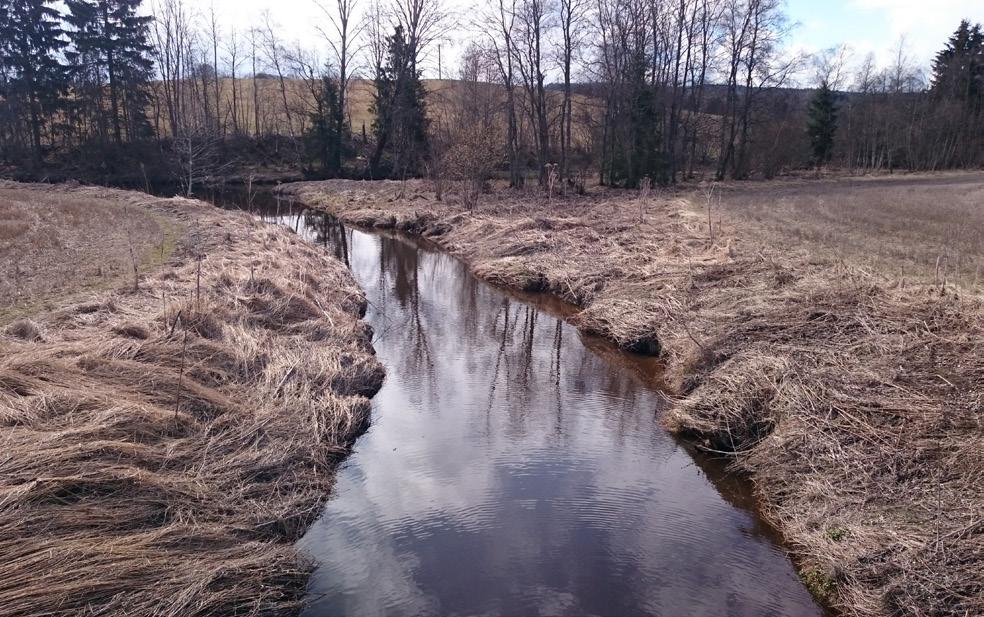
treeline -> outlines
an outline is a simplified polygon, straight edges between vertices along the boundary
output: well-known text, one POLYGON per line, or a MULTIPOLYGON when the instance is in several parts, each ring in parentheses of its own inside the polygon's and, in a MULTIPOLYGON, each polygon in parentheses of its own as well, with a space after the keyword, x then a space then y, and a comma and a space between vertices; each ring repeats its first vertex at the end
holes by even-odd
POLYGON ((984 37, 980 26, 963 21, 930 68, 928 77, 908 60, 901 43, 892 65, 878 68, 870 56, 854 69, 844 48, 807 58, 787 52, 789 25, 780 0, 487 0, 458 16, 437 0, 323 0, 320 31, 329 54, 281 41, 275 19, 267 12, 247 31, 224 28, 213 11, 203 14, 181 0, 161 0, 150 17, 141 0, 0 0, 0 160, 39 168, 66 160, 143 161, 155 153, 187 189, 256 157, 314 176, 400 177, 430 176, 440 191, 447 181, 461 181, 475 195, 489 178, 500 176, 516 187, 532 180, 552 190, 580 190, 588 180, 629 187, 700 177, 733 178, 770 177, 788 170, 827 166, 856 171, 969 167, 984 165, 984 37), (474 33, 455 68, 441 66, 440 47, 451 30, 474 33), (435 69, 440 76, 454 76, 454 87, 429 88, 422 79, 424 66, 435 69), (790 88, 806 76, 814 90, 790 88))
POLYGON ((64 12, 53 3, 36 0, 1 0, 0 5, 0 150, 5 158, 27 152, 33 162, 40 163, 48 150, 92 141, 121 143, 153 137, 146 113, 149 103, 149 84, 153 76, 153 64, 149 57, 148 27, 152 18, 138 14, 141 0, 64 0, 64 12))

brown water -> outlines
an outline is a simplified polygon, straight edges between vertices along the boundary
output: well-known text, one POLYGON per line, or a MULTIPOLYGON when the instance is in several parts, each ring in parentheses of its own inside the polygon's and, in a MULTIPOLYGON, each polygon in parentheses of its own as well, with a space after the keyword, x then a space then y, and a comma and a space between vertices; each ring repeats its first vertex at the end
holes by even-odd
POLYGON ((387 370, 386 384, 373 401, 373 423, 339 473, 335 493, 300 545, 320 563, 310 582, 308 616, 535 615, 822 615, 770 530, 756 515, 745 483, 722 476, 721 467, 693 455, 657 424, 663 404, 655 362, 623 354, 602 341, 585 338, 561 319, 565 306, 533 296, 517 297, 478 281, 458 260, 400 237, 345 229, 324 215, 283 211, 273 218, 346 258, 371 303, 367 318, 375 332, 374 345, 387 370))

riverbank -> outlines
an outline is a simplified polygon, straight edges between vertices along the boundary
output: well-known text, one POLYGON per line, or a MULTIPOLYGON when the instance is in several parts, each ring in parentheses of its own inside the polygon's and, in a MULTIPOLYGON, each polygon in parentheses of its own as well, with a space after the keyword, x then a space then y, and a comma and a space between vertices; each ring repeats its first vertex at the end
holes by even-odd
POLYGON ((0 251, 5 269, 4 285, 16 285, 18 299, 6 302, 0 330, 0 546, 0 615, 71 614, 184 615, 297 614, 312 566, 292 545, 318 516, 332 486, 335 468, 367 425, 370 398, 381 385, 384 371, 372 352, 370 330, 360 319, 367 304, 344 265, 285 229, 193 201, 105 189, 1 183, 0 188, 0 251), (12 282, 6 271, 22 273, 12 282))
POLYGON ((729 454, 737 468, 750 473, 770 519, 783 531, 811 591, 847 615, 974 614, 981 611, 984 540, 981 431, 984 369, 978 346, 984 331, 984 306, 978 293, 945 280, 899 279, 832 253, 763 242, 736 210, 723 213, 714 201, 708 217, 700 193, 644 198, 613 192, 552 201, 509 194, 488 196, 472 211, 452 202, 438 203, 425 183, 331 181, 285 186, 282 192, 358 226, 395 229, 428 238, 462 259, 482 278, 511 288, 549 292, 582 308, 571 320, 584 331, 600 334, 629 350, 662 354, 677 400, 661 421, 709 451, 729 454))

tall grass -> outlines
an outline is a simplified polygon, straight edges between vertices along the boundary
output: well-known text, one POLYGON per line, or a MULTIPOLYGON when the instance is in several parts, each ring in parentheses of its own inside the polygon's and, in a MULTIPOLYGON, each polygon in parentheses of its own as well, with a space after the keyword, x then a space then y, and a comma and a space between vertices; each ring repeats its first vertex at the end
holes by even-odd
MULTIPOLYGON (((116 191, 86 190, 85 198, 122 203, 184 225, 201 220, 201 240, 183 236, 172 259, 158 273, 144 272, 139 292, 129 287, 95 293, 84 302, 35 316, 44 337, 33 337, 25 326, 9 327, 0 338, 0 555, 0 615, 290 615, 300 606, 310 565, 291 545, 315 518, 331 489, 334 469, 368 421, 368 399, 381 384, 383 372, 370 350, 368 328, 357 319, 366 302, 341 264, 287 231, 186 200, 162 200, 116 191)), ((61 195, 26 189, 37 208, 61 195)))

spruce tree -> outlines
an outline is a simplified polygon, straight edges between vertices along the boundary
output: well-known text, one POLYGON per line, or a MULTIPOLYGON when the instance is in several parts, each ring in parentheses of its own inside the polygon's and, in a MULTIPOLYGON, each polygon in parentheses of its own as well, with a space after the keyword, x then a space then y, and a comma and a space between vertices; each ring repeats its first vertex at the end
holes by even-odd
POLYGON ((837 128, 837 113, 836 96, 825 79, 811 101, 808 110, 807 130, 811 144, 813 163, 819 167, 826 163, 831 159, 833 152, 834 138, 837 128))
MULTIPOLYGON (((67 20, 72 28, 68 33, 73 47, 67 56, 77 67, 78 74, 89 88, 89 92, 101 99, 109 95, 109 121, 98 120, 103 132, 107 124, 111 125, 114 139, 118 145, 123 141, 124 127, 129 140, 149 134, 149 124, 146 117, 149 84, 153 66, 148 56, 150 49, 148 41, 151 17, 137 14, 143 0, 65 0, 69 10, 67 20)), ((104 106, 96 106, 95 113, 102 114, 104 106)))
POLYGON ((961 101, 979 112, 984 106, 984 31, 980 24, 972 24, 964 19, 948 41, 946 47, 936 55, 933 64, 933 73, 931 90, 938 98, 961 101))
POLYGON ((36 163, 42 160, 42 132, 64 95, 66 86, 65 69, 58 56, 66 44, 61 26, 61 15, 49 0, 0 0, 0 62, 3 66, 5 91, 3 95, 9 105, 22 117, 29 129, 32 154, 36 163))
POLYGON ((402 26, 397 26, 393 35, 387 37, 387 57, 375 80, 376 90, 371 110, 375 117, 372 127, 376 140, 376 146, 370 161, 370 170, 374 176, 379 174, 381 161, 384 155, 388 156, 390 173, 402 177, 419 174, 427 157, 429 121, 426 114, 426 93, 415 60, 416 54, 405 38, 402 26))
POLYGON ((311 126, 306 135, 306 143, 309 156, 319 162, 323 172, 329 175, 337 175, 341 169, 343 142, 342 130, 337 121, 340 104, 337 86, 334 79, 326 74, 321 77, 320 87, 315 96, 315 108, 311 115, 311 126))

